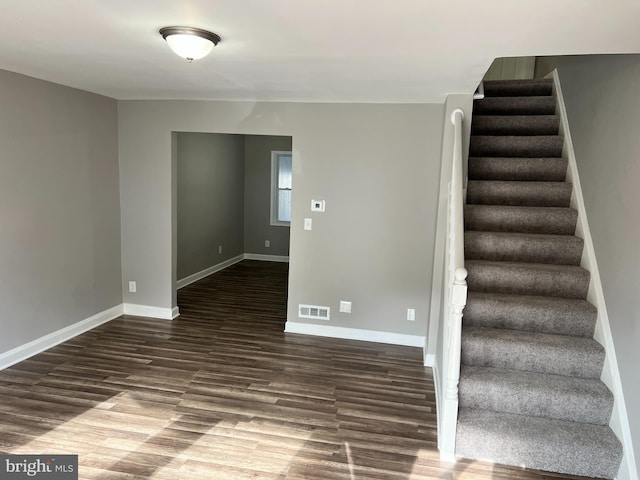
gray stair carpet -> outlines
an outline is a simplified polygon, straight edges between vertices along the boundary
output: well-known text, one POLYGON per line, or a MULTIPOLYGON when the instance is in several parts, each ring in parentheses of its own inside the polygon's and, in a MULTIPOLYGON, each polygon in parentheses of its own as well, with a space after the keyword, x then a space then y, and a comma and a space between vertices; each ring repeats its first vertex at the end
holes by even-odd
POLYGON ((583 248, 583 240, 575 236, 563 235, 552 235, 521 233, 470 231, 465 233, 465 258, 470 260, 481 259, 496 261, 516 262, 549 263, 564 265, 580 265, 583 248))
POLYGON ((555 472, 601 478, 615 478, 622 458, 622 445, 608 426, 613 408, 613 396, 600 379, 605 358, 604 348, 593 338, 597 314, 596 308, 586 300, 591 274, 580 266, 584 241, 575 235, 577 213, 570 205, 573 186, 565 181, 568 161, 564 158, 552 82, 548 80, 485 81, 485 98, 474 101, 464 222, 465 228, 465 263, 469 293, 463 319, 458 425, 456 439, 456 455, 555 472))
POLYGON ((464 311, 464 320, 465 326, 474 327, 485 327, 587 337, 594 337, 597 310, 594 306, 585 300, 529 295, 521 295, 486 293, 470 291, 468 295, 467 304, 464 311))
POLYGON ((480 205, 466 204, 464 211, 465 230, 515 232, 548 234, 571 235, 575 232, 577 219, 577 211, 570 208, 547 208, 495 205, 480 205))
POLYGON ((503 115, 475 115, 472 120, 471 131, 472 135, 554 135, 558 132, 559 126, 559 117, 556 115, 539 115, 535 116, 529 115, 512 116, 508 117, 503 115))
POLYGON ((470 176, 477 180, 505 180, 558 182, 564 182, 567 169, 567 160, 562 158, 558 158, 484 157, 470 157, 468 165, 470 176))
POLYGON ((467 199, 469 203, 491 205, 529 206, 552 207, 568 207, 570 203, 572 188, 571 184, 563 182, 505 181, 483 180, 469 180, 467 187, 467 199))
POLYGON ((469 152, 470 156, 494 156, 533 157, 537 156, 542 157, 558 157, 562 154, 563 138, 551 135, 538 136, 508 135, 472 135, 470 142, 470 148, 469 152))

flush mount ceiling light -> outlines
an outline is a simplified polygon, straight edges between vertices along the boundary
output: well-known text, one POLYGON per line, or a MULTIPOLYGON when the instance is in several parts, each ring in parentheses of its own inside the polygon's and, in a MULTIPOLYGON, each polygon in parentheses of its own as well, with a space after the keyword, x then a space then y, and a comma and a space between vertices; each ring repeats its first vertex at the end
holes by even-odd
POLYGON ((184 58, 190 62, 207 56, 211 51, 221 40, 220 36, 214 33, 201 29, 189 27, 164 27, 158 31, 176 54, 184 58))

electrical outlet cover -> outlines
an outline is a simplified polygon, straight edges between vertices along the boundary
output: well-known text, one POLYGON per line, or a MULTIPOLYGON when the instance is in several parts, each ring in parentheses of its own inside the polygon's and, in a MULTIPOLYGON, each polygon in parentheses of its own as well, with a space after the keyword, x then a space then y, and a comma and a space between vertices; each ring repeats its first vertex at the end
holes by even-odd
POLYGON ((311 211, 320 212, 324 212, 325 210, 325 201, 323 200, 312 200, 311 205, 311 211))
POLYGON ((340 304, 339 311, 343 313, 351 313, 352 302, 348 301, 340 301, 340 304))

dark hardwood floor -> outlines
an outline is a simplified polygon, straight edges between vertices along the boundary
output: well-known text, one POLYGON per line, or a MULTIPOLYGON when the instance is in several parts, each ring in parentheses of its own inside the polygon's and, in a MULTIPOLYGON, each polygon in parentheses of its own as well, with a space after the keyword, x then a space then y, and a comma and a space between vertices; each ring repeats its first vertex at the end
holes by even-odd
POLYGON ((530 480, 578 478, 468 461, 441 464, 436 447, 436 412, 431 370, 423 367, 420 349, 283 333, 286 306, 287 264, 245 261, 180 290, 178 298, 181 316, 174 322, 124 316, 1 372, 0 377, 0 449, 1 453, 46 454, 79 454, 80 479, 399 479, 525 479, 530 480))

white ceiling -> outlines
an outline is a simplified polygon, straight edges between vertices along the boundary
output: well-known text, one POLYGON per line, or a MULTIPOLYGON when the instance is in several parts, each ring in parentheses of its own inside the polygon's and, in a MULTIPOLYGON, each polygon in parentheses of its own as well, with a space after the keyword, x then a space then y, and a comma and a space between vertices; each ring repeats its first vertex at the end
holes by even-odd
POLYGON ((636 0, 322 0, 0 0, 0 68, 121 99, 204 99, 333 102, 442 102, 447 93, 471 93, 494 57, 507 56, 597 53, 640 53, 640 3, 636 0), (200 27, 218 33, 223 39, 210 56, 190 64, 173 53, 158 33, 158 28, 171 25, 200 27))

